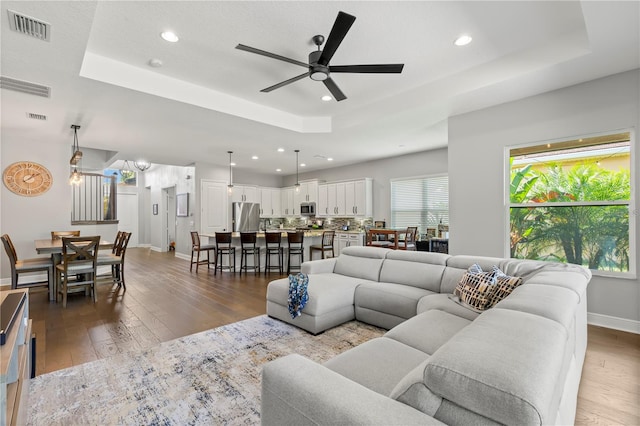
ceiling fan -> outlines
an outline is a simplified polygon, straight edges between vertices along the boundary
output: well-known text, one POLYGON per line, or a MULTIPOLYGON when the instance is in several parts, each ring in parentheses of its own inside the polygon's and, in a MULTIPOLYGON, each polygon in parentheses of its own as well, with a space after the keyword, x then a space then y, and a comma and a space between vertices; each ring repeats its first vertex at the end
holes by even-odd
POLYGON ((308 63, 303 62, 241 44, 236 45, 237 49, 257 54, 298 65, 308 69, 308 71, 302 74, 261 90, 261 92, 269 92, 300 80, 307 76, 316 81, 322 81, 337 101, 346 99, 345 95, 331 78, 330 73, 401 73, 403 68, 404 64, 347 65, 330 65, 330 61, 352 25, 356 17, 340 11, 336 19, 322 51, 319 47, 326 41, 323 35, 317 35, 312 38, 313 42, 318 46, 318 50, 310 53, 308 63))

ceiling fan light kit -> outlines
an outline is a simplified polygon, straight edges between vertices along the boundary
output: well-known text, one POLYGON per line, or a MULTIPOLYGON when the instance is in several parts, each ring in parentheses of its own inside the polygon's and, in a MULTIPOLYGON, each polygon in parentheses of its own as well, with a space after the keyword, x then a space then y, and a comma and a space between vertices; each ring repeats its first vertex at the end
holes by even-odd
POLYGON ((341 101, 347 98, 330 76, 332 73, 401 73, 403 68, 404 64, 345 65, 334 66, 330 65, 330 61, 356 19, 357 18, 340 10, 325 44, 325 38, 321 35, 316 35, 311 38, 319 50, 309 53, 308 64, 276 54, 241 44, 236 45, 237 49, 279 60, 307 68, 307 72, 261 90, 261 92, 269 92, 300 80, 308 76, 311 80, 323 82, 336 101, 341 101), (324 49, 320 50, 320 46, 324 43, 324 49))

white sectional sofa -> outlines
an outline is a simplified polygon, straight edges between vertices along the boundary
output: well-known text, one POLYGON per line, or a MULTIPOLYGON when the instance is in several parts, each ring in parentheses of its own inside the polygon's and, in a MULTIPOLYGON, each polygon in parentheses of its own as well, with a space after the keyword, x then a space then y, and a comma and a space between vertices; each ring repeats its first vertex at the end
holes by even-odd
POLYGON ((389 330, 384 336, 364 343, 320 365, 298 355, 290 355, 266 364, 262 376, 262 423, 266 425, 305 424, 572 424, 575 416, 577 395, 586 348, 586 288, 591 276, 589 270, 573 265, 473 256, 452 256, 434 253, 396 251, 367 247, 348 247, 336 258, 306 262, 301 270, 309 275, 309 300, 300 317, 291 320, 287 305, 288 279, 272 281, 267 290, 267 314, 316 334, 350 320, 357 319, 389 330), (523 284, 492 308, 478 312, 459 303, 451 294, 469 267, 478 263, 486 272, 495 265, 508 275, 523 277, 523 284))

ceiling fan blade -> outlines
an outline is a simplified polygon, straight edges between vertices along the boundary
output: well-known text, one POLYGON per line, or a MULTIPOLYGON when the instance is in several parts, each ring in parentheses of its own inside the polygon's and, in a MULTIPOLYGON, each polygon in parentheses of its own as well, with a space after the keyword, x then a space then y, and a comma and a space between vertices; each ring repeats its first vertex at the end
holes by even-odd
POLYGON ((255 48, 241 44, 237 44, 236 49, 237 49, 257 54, 271 58, 287 62, 293 64, 308 68, 309 64, 279 55, 255 48))
POLYGON ((328 79, 323 80, 323 82, 327 88, 331 93, 336 101, 341 101, 345 99, 346 99, 346 97, 336 84, 331 78, 326 78, 328 79))
POLYGON ((261 90, 261 92, 269 92, 302 79, 308 76, 309 76, 309 72, 307 72, 277 84, 261 90))
POLYGON ((370 65, 347 65, 329 66, 330 72, 341 73, 401 73, 403 69, 404 64, 374 64, 370 65))
POLYGON ((326 41, 321 55, 318 60, 318 64, 326 66, 329 62, 335 53, 335 52, 343 40, 356 18, 353 16, 340 11, 336 19, 329 35, 326 41))

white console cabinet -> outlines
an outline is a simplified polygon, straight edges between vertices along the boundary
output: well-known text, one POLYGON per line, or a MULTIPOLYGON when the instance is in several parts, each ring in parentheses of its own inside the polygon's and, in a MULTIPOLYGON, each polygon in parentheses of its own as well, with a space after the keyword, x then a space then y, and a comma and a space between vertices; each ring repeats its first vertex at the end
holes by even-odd
POLYGON ((6 336, 5 344, 0 347, 0 425, 20 425, 26 423, 26 412, 28 405, 28 398, 29 382, 31 375, 31 331, 32 323, 29 317, 29 307, 28 290, 21 289, 0 292, 0 302, 4 301, 11 294, 24 294, 26 298, 18 310, 14 321, 6 336))

